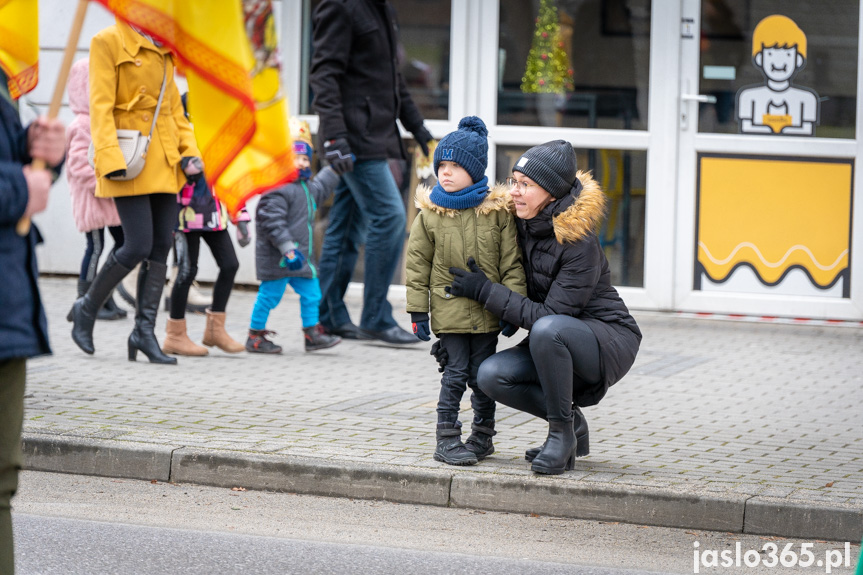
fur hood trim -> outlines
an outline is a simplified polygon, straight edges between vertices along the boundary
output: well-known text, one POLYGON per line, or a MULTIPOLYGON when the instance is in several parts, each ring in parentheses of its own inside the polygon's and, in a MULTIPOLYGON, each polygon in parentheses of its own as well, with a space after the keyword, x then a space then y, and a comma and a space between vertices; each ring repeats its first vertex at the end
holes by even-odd
POLYGON ((607 210, 607 198, 600 186, 590 173, 579 170, 575 176, 582 182, 583 189, 574 203, 553 219, 554 232, 557 240, 561 244, 575 242, 584 238, 591 232, 598 232, 607 210))
MULTIPOLYGON (((478 215, 485 215, 498 210, 502 210, 514 212, 514 205, 506 184, 496 184, 490 188, 486 197, 480 205, 474 208, 478 215)), ((419 184, 415 194, 415 207, 431 211, 451 217, 455 217, 459 210, 449 208, 445 208, 434 203, 430 199, 432 188, 424 184, 419 184)))

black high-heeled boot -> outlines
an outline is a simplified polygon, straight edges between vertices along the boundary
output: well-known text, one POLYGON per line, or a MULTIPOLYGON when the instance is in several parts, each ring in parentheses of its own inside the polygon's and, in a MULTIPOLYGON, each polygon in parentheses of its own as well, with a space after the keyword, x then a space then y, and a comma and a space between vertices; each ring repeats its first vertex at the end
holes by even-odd
POLYGON ((139 276, 137 289, 135 327, 129 337, 128 342, 128 360, 136 361, 138 351, 143 352, 148 358, 151 363, 168 364, 177 364, 177 359, 164 354, 154 333, 156 319, 159 304, 164 288, 167 270, 166 265, 152 260, 143 260, 139 276))
MULTIPOLYGON (((573 406, 573 426, 577 442, 576 453, 577 458, 583 457, 589 455, 589 433, 588 424, 585 417, 581 411, 577 406, 573 406)), ((525 460, 532 462, 541 451, 545 444, 544 442, 541 446, 525 450, 525 460)))
POLYGON ((576 438, 571 419, 564 421, 549 421, 549 430, 545 445, 533 461, 531 468, 533 472, 556 475, 573 469, 576 452, 576 438))
POLYGON ((93 354, 95 350, 92 337, 94 325, 98 311, 104 304, 114 288, 131 270, 118 262, 112 253, 92 282, 84 295, 75 302, 67 317, 67 321, 73 322, 72 338, 81 350, 88 354, 93 354))

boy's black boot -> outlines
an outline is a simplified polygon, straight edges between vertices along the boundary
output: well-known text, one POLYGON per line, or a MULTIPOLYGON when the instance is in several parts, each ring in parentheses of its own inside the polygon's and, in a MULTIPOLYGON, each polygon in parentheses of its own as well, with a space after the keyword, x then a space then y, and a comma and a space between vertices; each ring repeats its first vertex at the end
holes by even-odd
POLYGON ((251 353, 278 354, 282 353, 282 347, 277 345, 268 339, 266 335, 275 335, 275 332, 267 330, 259 330, 249 329, 249 334, 245 346, 246 351, 251 353))
POLYGON ((325 331, 322 325, 320 323, 307 328, 303 328, 305 351, 314 351, 332 347, 340 343, 342 338, 338 336, 329 334, 325 331))
POLYGON ((112 253, 82 297, 78 298, 67 316, 67 320, 73 323, 72 338, 81 350, 88 354, 93 354, 95 350, 92 337, 94 325, 98 311, 110 295, 115 286, 131 271, 118 262, 112 253))
POLYGON ((568 420, 561 421, 557 420, 550 420, 548 435, 544 446, 541 451, 532 462, 531 469, 537 473, 554 475, 561 474, 565 471, 572 470, 574 466, 576 447, 576 439, 572 421, 568 420))
POLYGON ((150 260, 144 260, 139 273, 137 289, 137 305, 135 321, 135 326, 128 340, 128 357, 129 361, 135 361, 139 350, 143 352, 148 358, 151 363, 166 364, 177 364, 177 358, 164 354, 159 344, 154 332, 158 308, 164 288, 167 270, 167 265, 150 260))
POLYGON ((437 443, 434 455, 434 459, 451 465, 475 465, 478 461, 477 456, 472 452, 467 449, 461 440, 461 426, 460 422, 454 423, 438 423, 436 430, 436 439, 437 443))
POLYGON ((475 418, 472 424, 472 433, 465 442, 466 449, 474 453, 478 461, 480 461, 494 453, 495 450, 492 441, 492 437, 497 434, 494 428, 495 420, 491 419, 480 419, 478 422, 475 418))
MULTIPOLYGON (((588 424, 586 418, 581 411, 579 407, 574 405, 573 408, 573 426, 577 442, 576 453, 576 457, 583 457, 589 455, 589 433, 588 424)), ((546 444, 526 450, 525 457, 527 461, 532 462, 546 444)))

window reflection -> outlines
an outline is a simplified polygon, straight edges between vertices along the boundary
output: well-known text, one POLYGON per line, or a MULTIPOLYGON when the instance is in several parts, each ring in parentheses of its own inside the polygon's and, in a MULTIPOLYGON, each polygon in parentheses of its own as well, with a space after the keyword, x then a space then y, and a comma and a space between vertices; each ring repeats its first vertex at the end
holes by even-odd
POLYGON ((500 0, 498 124, 616 129, 646 129, 651 0, 500 0))
MULTIPOLYGON (((599 149, 576 149, 577 164, 581 170, 590 170, 608 197, 608 214, 599 231, 600 240, 609 262, 612 284, 619 286, 643 287, 646 168, 646 151, 599 149)), ((497 151, 497 165, 496 180, 502 182, 512 175, 511 168, 528 147, 498 146, 497 151)))

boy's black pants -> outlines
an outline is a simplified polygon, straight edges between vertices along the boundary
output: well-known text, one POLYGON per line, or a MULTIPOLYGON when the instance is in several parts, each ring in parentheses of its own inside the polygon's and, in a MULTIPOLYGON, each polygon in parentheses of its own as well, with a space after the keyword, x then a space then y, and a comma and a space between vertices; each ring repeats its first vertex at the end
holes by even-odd
POLYGON ((498 332, 479 334, 447 333, 440 334, 441 347, 447 350, 448 361, 441 379, 441 388, 437 409, 438 423, 453 423, 457 421, 462 397, 468 386, 472 390, 471 401, 475 420, 493 420, 495 416, 495 401, 480 390, 477 384, 477 373, 482 362, 495 353, 498 336, 498 332))

